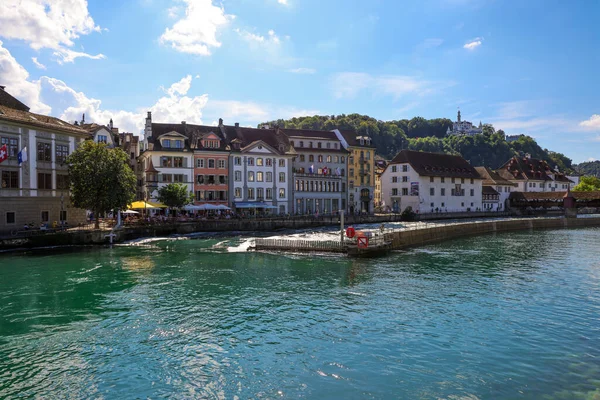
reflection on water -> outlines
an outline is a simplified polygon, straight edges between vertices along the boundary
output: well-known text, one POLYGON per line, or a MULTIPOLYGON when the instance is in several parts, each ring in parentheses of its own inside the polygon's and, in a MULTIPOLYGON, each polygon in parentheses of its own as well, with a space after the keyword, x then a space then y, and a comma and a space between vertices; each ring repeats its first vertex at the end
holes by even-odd
POLYGON ((396 252, 380 259, 358 260, 336 255, 288 255, 234 252, 246 239, 220 236, 146 241, 113 248, 3 257, 0 266, 0 397, 81 398, 376 398, 511 399, 515 398, 586 399, 600 395, 600 270, 597 254, 598 228, 485 235, 396 252))

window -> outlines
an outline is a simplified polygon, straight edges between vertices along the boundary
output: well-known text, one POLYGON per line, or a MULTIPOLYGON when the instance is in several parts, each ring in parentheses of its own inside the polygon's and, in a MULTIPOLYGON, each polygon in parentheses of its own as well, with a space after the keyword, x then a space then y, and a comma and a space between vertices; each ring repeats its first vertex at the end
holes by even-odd
POLYGON ((66 221, 67 219, 67 210, 61 210, 59 214, 59 221, 66 221))
POLYGON ((397 172, 397 166, 394 165, 394 167, 393 165, 391 171, 393 172, 397 172))
POLYGON ((48 173, 38 173, 38 189, 52 190, 52 174, 48 173))
POLYGON ((470 180, 471 185, 472 184, 474 184, 474 180, 472 177, 470 180))
POLYGON ((304 147, 304 142, 302 141, 298 142, 300 143, 300 147, 304 147))
POLYGON ((286 180, 285 174, 286 173, 282 172, 280 173, 279 174, 279 182, 285 182, 286 180))
POLYGON ((56 188, 59 190, 68 190, 69 188, 69 176, 64 174, 57 174, 56 177, 56 188))
POLYGON ((285 198, 285 190, 284 188, 280 188, 279 191, 279 198, 285 198))
POLYGON ((407 196, 408 194, 408 188, 402 188, 402 194, 403 196, 407 196))
POLYGON ((402 178, 402 182, 408 182, 408 176, 403 176, 402 178))
POLYGON ((301 163, 302 162, 305 162, 305 155, 300 155, 299 159, 301 163))
POLYGON ((322 146, 321 142, 318 142, 317 145, 318 148, 321 148, 322 146))
POLYGON ((102 143, 106 144, 108 141, 108 137, 105 135, 98 135, 97 138, 98 139, 97 141, 98 143, 102 143))
POLYGON ((208 168, 213 169, 215 168, 215 160, 213 159, 208 159, 208 168))
POLYGON ((398 190, 399 189, 395 188, 393 189, 392 190, 392 196, 397 196, 398 194, 398 190))
POLYGON ((185 175, 181 174, 173 174, 174 182, 180 183, 184 183, 186 180, 185 175))
POLYGON ((175 147, 176 149, 180 149, 183 148, 183 141, 181 140, 174 140, 175 147))
POLYGON ((199 168, 204 168, 205 164, 205 160, 203 159, 197 159, 196 162, 196 167, 199 168))
POLYGON ((2 189, 14 189, 19 188, 19 176, 18 171, 2 171, 2 176, 1 174, 2 179, 1 186, 2 189))
POLYGON ((461 202, 461 207, 464 207, 464 202, 461 202))
POLYGON ((6 224, 15 224, 16 222, 16 213, 14 212, 6 212, 6 224))
POLYGON ((266 175, 266 182, 271 182, 273 181, 272 172, 267 172, 266 175))
POLYGON ((441 204, 441 207, 445 207, 445 203, 443 201, 441 204))
POLYGON ((309 155, 309 162, 314 162, 314 155, 309 155))
POLYGON ((392 178, 392 183, 397 183, 398 179, 398 177, 394 176, 392 178))
POLYGON ((239 181, 243 180, 241 179, 242 175, 242 172, 240 171, 235 171, 234 180, 239 182, 239 181))
POLYGON ((69 154, 68 147, 67 145, 56 145, 55 148, 55 153, 56 159, 55 157, 55 162, 62 164, 64 164, 69 154))
POLYGON ((234 162, 235 165, 242 165, 241 161, 241 157, 235 157, 234 162))
POLYGON ((226 161, 224 159, 220 159, 219 161, 218 159, 218 168, 221 169, 225 169, 226 167, 226 161))
POLYGON ((327 146, 328 149, 331 148, 331 143, 328 142, 326 146, 327 146))
POLYGON ((263 159, 261 158, 257 158, 256 161, 256 165, 259 166, 263 166, 263 159))
POLYGON ((328 155, 330 156, 327 156, 326 161, 327 163, 331 163, 332 161, 332 156, 328 155))
POLYGON ((338 163, 339 163, 339 156, 335 156, 335 161, 333 162, 338 163))
POLYGON ((41 211, 41 221, 44 222, 49 222, 49 211, 41 211))
POLYGON ((295 144, 294 145, 294 141, 290 141, 290 144, 293 148, 295 144))
POLYGON ((318 157, 318 162, 321 163, 323 162, 323 157, 324 156, 320 155, 318 157))
POLYGON ((279 162, 279 167, 285 167, 285 159, 280 159, 279 162))
POLYGON ((441 177, 441 183, 445 183, 445 177, 441 177))
POLYGON ((430 188, 430 196, 434 196, 435 194, 435 190, 434 188, 430 188))
POLYGON ((464 184, 465 183, 465 179, 463 178, 461 178, 461 183, 464 184))
POLYGON ((434 181, 434 177, 430 177, 430 182, 433 183, 434 181))
POLYGON ((408 172, 408 165, 403 165, 402 168, 402 172, 408 172))
POLYGON ((197 175, 197 183, 200 184, 204 184, 204 175, 197 175))
POLYGON ((341 156, 341 163, 345 163, 345 156, 341 156))
POLYGON ((37 161, 49 162, 53 161, 51 159, 51 145, 50 143, 38 142, 37 145, 37 161))
POLYGON ((455 183, 455 178, 451 178, 451 183, 455 183))
POLYGON ((172 174, 162 174, 162 178, 161 182, 166 183, 171 183, 172 181, 172 174))
POLYGON ((264 189, 262 188, 257 188, 256 195, 257 193, 257 198, 258 200, 262 200, 264 197, 264 189))
POLYGON ((252 188, 248 188, 248 199, 254 199, 254 189, 252 188))
POLYGON ((432 203, 434 202, 430 203, 430 205, 433 209, 434 206, 434 203, 432 203))
POLYGON ((171 146, 171 140, 169 139, 163 139, 162 144, 162 146, 166 148, 170 148, 171 146))
POLYGON ((247 160, 247 165, 250 166, 254 166, 254 158, 250 157, 247 160))
POLYGON ((254 182, 254 177, 255 179, 254 172, 252 171, 248 171, 248 181, 250 182, 254 182))
POLYGON ((474 189, 470 189, 470 196, 474 196, 474 189))
POLYGON ((182 168, 184 163, 182 157, 174 157, 173 160, 173 166, 176 168, 182 168))
POLYGON ((0 147, 6 144, 7 145, 8 155, 9 158, 16 158, 18 153, 18 139, 15 138, 3 137, 1 138, 0 139, 0 147))
POLYGON ((256 175, 256 181, 259 182, 263 182, 263 172, 257 172, 256 175))
POLYGON ((268 166, 272 166, 272 161, 274 161, 270 158, 267 158, 265 161, 265 165, 268 166))
POLYGON ((272 200, 273 196, 273 193, 272 188, 267 188, 266 191, 266 195, 265 199, 268 200, 272 200))
POLYGON ((313 141, 309 142, 309 148, 313 148, 313 142, 311 142, 313 141))
POLYGON ((241 198, 242 197, 241 192, 242 189, 238 187, 237 186, 234 190, 234 197, 239 198, 241 198))
MULTIPOLYGON (((441 196, 445 196, 445 188, 441 188, 441 196)), ((443 207, 443 204, 442 205, 443 207)))
POLYGON ((170 157, 161 157, 161 167, 172 167, 172 158, 170 157))

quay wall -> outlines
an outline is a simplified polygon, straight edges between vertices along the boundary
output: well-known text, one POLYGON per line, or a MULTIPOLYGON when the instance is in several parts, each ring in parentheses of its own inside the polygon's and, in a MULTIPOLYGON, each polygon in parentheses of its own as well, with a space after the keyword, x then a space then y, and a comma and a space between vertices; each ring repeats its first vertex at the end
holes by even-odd
POLYGON ((600 226, 600 217, 593 217, 589 218, 543 218, 517 219, 493 221, 464 222, 410 230, 406 230, 395 232, 385 234, 385 239, 392 242, 391 249, 401 249, 454 238, 500 232, 540 229, 577 228, 596 226, 600 226))

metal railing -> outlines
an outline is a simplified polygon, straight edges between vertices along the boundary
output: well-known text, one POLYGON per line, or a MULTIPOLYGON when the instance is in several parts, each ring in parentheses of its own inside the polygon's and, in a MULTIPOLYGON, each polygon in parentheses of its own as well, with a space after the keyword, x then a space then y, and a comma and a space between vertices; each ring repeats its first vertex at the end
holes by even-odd
POLYGON ((255 250, 276 250, 298 252, 314 251, 317 252, 321 251, 326 252, 346 252, 346 245, 338 241, 295 240, 283 239, 264 239, 260 238, 255 240, 255 250))

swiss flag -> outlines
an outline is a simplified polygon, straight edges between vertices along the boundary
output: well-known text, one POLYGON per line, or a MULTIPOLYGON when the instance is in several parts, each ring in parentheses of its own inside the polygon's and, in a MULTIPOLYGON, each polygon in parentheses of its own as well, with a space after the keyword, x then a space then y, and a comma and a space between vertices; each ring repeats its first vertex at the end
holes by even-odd
POLYGON ((8 153, 7 146, 6 144, 0 147, 0 164, 8 158, 8 153))

